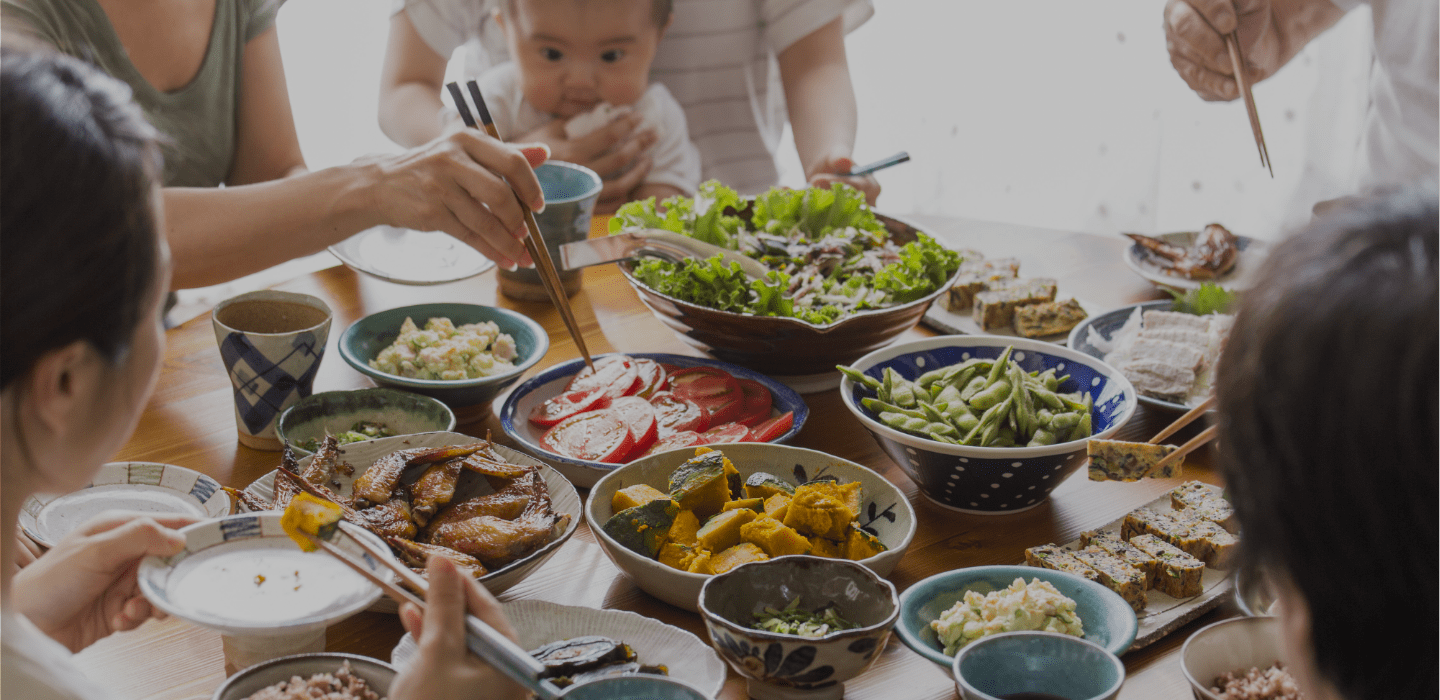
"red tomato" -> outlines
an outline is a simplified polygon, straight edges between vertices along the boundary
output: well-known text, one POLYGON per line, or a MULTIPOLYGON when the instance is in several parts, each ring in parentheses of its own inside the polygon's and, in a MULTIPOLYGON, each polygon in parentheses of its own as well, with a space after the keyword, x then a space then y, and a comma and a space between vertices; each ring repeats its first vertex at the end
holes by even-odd
POLYGON ((645 452, 658 439, 658 427, 655 410, 647 400, 638 396, 629 396, 614 400, 609 408, 629 427, 634 443, 630 458, 645 452))
POLYGON ((709 429, 700 436, 705 440, 704 444, 712 444, 746 442, 751 429, 739 423, 728 423, 709 429))
POLYGON ((610 397, 601 389, 571 392, 554 397, 533 408, 529 416, 529 422, 541 427, 551 427, 576 414, 606 407, 610 404, 610 397))
POLYGON ((708 427, 709 421, 706 411, 694 402, 677 396, 667 391, 658 393, 651 397, 650 402, 655 409, 659 435, 662 440, 672 434, 687 431, 703 431, 708 427))
POLYGON ((634 394, 647 399, 656 392, 665 390, 668 386, 667 373, 661 365, 653 360, 642 358, 635 358, 634 362, 640 381, 639 388, 634 394))
POLYGON ((734 377, 718 369, 701 366, 684 369, 671 374, 669 378, 671 390, 675 395, 693 401, 706 410, 711 426, 735 421, 744 413, 745 397, 740 384, 734 377))
POLYGON ((783 435, 793 427, 794 417, 793 411, 786 413, 762 423, 751 429, 748 442, 769 442, 783 435))
POLYGON ((628 395, 639 390, 636 386, 639 377, 632 359, 626 356, 608 356, 594 361, 594 370, 587 366, 575 375, 566 387, 566 392, 605 389, 607 394, 613 399, 628 395))
POLYGON ((542 446, 553 452, 578 459, 603 462, 617 463, 629 454, 633 447, 634 441, 628 428, 615 413, 608 409, 602 409, 572 416, 551 428, 542 438, 542 446))
POLYGON ((762 422, 770 417, 773 399, 769 390, 758 381, 746 379, 737 379, 744 395, 744 409, 741 415, 734 420, 737 422, 752 427, 762 422))
POLYGON ((704 444, 702 435, 693 431, 683 431, 668 436, 657 441, 643 456, 647 456, 671 450, 697 446, 704 444))

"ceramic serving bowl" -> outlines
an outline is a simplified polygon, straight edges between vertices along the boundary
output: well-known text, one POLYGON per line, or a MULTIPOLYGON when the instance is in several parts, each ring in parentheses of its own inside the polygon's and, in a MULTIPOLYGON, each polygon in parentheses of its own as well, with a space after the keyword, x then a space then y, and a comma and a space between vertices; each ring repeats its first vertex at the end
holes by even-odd
POLYGON ((180 513, 202 518, 218 518, 231 512, 231 499, 210 476, 180 466, 148 462, 114 462, 104 464, 86 487, 66 494, 37 494, 26 499, 19 517, 19 525, 30 538, 45 547, 52 547, 71 531, 102 512, 116 510, 151 513, 180 513))
MULTIPOLYGON (((887 576, 896 566, 915 534, 916 522, 914 511, 902 492, 882 476, 858 464, 813 450, 769 443, 734 443, 716 447, 732 462, 743 478, 757 472, 768 472, 799 484, 830 473, 845 483, 856 481, 862 484, 862 507, 857 524, 875 534, 888 550, 859 562, 881 576, 887 576)), ((711 576, 677 570, 630 550, 604 532, 603 526, 614 513, 611 504, 615 491, 643 483, 667 493, 669 476, 680 465, 694 455, 694 448, 688 448, 650 456, 616 469, 601 479, 591 490, 585 507, 586 517, 601 548, 631 581, 652 596, 682 609, 696 611, 701 587, 711 576)))
MULTIPOLYGON (((1057 486, 1085 463, 1086 440, 1077 440, 1040 447, 978 447, 943 443, 886 426, 859 403, 871 393, 847 377, 841 384, 841 395, 845 405, 874 437, 884 451, 919 486, 921 494, 937 505, 962 512, 988 515, 1021 512, 1042 503, 1057 486)), ((1137 403, 1134 388, 1116 369, 1086 354, 1041 341, 999 336, 944 336, 901 344, 871 353, 855 362, 853 368, 878 379, 888 367, 912 382, 925 372, 973 358, 997 358, 1007 346, 1014 346, 1010 359, 1028 372, 1052 369, 1071 378, 1059 388, 1064 392, 1083 391, 1093 397, 1092 421, 1094 438, 1109 438, 1133 416, 1137 403)))
MULTIPOLYGON (((501 424, 506 434, 553 465, 577 486, 588 488, 620 465, 573 458, 547 450, 542 446, 541 439, 546 430, 530 424, 528 417, 533 408, 562 393, 571 378, 585 366, 583 360, 577 359, 554 366, 527 380, 510 392, 499 413, 501 424)), ((713 367, 724 371, 739 379, 749 379, 759 382, 770 391, 772 398, 772 417, 791 411, 794 415, 793 427, 773 442, 786 443, 798 435, 809 414, 809 409, 799 394, 784 384, 752 370, 712 359, 661 353, 627 353, 630 357, 651 359, 662 364, 684 368, 702 366, 713 367)))
MULTIPOLYGON (((1071 331, 1066 344, 1069 348, 1076 350, 1102 361, 1105 355, 1092 341, 1092 332, 1099 333, 1104 339, 1112 339, 1131 316, 1136 309, 1169 311, 1173 308, 1173 302, 1162 300, 1126 306, 1085 319, 1071 331)), ((1148 407, 1170 412, 1183 413, 1191 408, 1182 404, 1150 397, 1137 393, 1138 402, 1148 407)))
POLYGON ((844 695, 844 682, 866 672, 883 650, 900 611, 894 586, 864 566, 855 562, 808 556, 789 556, 743 565, 727 573, 714 576, 702 586, 699 605, 713 644, 730 666, 747 679, 749 696, 761 700, 837 700, 844 695), (814 608, 832 602, 840 617, 860 626, 856 629, 837 631, 816 639, 753 629, 754 615, 768 607, 782 609, 798 597, 801 608, 814 608))
POLYGON ((1125 676, 1124 664, 1115 654, 1086 639, 1046 632, 1010 632, 981 638, 961 649, 953 660, 952 671, 960 696, 965 700, 1000 700, 1018 697, 1057 697, 1075 700, 1112 700, 1117 697, 1125 676))
POLYGON ((1262 616, 1233 618, 1212 624, 1197 631, 1183 645, 1181 653, 1181 666, 1196 700, 1220 700, 1220 694, 1211 691, 1214 681, 1223 674, 1232 672, 1241 675, 1253 668, 1266 669, 1282 660, 1281 620, 1277 617, 1262 616))
POLYGON ((487 405, 502 391, 519 380, 525 371, 542 359, 549 347, 549 337, 542 326, 520 313, 502 308, 460 303, 429 303, 397 308, 371 314, 352 323, 340 337, 339 352, 348 364, 380 385, 399 389, 435 398, 452 408, 487 405), (514 369, 498 375, 462 380, 436 380, 414 379, 381 372, 369 366, 369 361, 375 358, 398 337, 402 323, 408 316, 421 328, 429 318, 447 317, 456 325, 492 321, 498 325, 501 332, 513 336, 518 354, 512 361, 514 369))
MULTIPOLYGON (((900 334, 916 325, 934 300, 944 293, 954 281, 954 276, 938 287, 936 291, 917 300, 883 309, 856 312, 826 326, 816 326, 793 318, 756 316, 708 308, 663 295, 642 283, 630 273, 634 263, 621 263, 621 269, 644 304, 685 342, 722 360, 777 377, 805 393, 833 388, 840 379, 834 365, 848 364, 868 352, 888 345, 900 334)), ((898 219, 876 214, 894 239, 902 245, 915 240, 919 229, 898 219)))
POLYGON ((364 680, 371 689, 383 697, 387 696, 397 671, 390 665, 372 658, 358 655, 341 653, 312 653, 287 656, 260 663, 245 669, 227 679, 212 696, 212 700, 244 700, 260 690, 298 676, 304 678, 323 673, 335 674, 347 661, 354 675, 364 680))
POLYGON ((310 451, 299 446, 306 441, 322 439, 325 435, 345 432, 361 421, 382 423, 397 435, 452 430, 456 424, 455 415, 445 404, 434 398, 388 388, 368 389, 317 393, 301 400, 281 414, 276 423, 276 433, 281 442, 290 444, 298 456, 309 455, 310 451))
POLYGON ((1028 583, 1035 578, 1051 583, 1062 595, 1073 599, 1087 639, 1114 654, 1123 654, 1134 641, 1138 626, 1136 614, 1120 596, 1099 583, 1069 573, 1018 565, 994 565, 958 569, 931 576, 913 585, 900 596, 901 613, 896 629, 903 643, 926 658, 948 668, 953 660, 943 653, 943 647, 930 623, 963 599, 966 591, 973 590, 982 595, 1008 587, 1019 577, 1028 583))

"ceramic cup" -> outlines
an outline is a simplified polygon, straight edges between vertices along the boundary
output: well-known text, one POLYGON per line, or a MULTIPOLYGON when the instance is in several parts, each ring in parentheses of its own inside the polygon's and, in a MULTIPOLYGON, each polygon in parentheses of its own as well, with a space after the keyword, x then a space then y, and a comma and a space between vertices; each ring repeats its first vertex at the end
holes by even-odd
MULTIPOLYGON (((602 186, 601 177, 584 166, 552 160, 537 167, 535 173, 545 195, 545 210, 535 215, 536 221, 552 260, 558 267, 560 259, 559 247, 566 243, 584 240, 589 236, 592 214, 602 186)), ((501 292, 511 298, 533 301, 550 301, 549 297, 537 272, 529 268, 498 271, 501 292)), ((558 272, 567 295, 573 295, 579 291, 581 284, 581 270, 558 272)))
POLYGON ((1031 631, 1005 633, 983 637, 961 648, 952 665, 952 673, 962 700, 1048 699, 1057 698, 1065 700, 1115 700, 1125 677, 1124 665, 1118 657, 1098 645, 1078 637, 1046 632, 1031 631))
POLYGON ((332 320, 331 310, 321 299, 308 295, 268 290, 248 293, 223 301, 213 310, 212 321, 221 356, 233 387, 239 442, 253 449, 279 451, 282 446, 274 431, 276 417, 293 403, 312 394, 314 380, 324 353, 332 320))

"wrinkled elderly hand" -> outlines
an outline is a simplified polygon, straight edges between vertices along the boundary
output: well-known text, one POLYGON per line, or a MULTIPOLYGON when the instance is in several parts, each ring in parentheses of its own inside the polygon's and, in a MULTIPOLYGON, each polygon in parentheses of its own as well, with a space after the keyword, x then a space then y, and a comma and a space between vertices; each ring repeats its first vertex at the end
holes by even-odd
POLYGON ((813 167, 808 176, 808 185, 812 187, 829 188, 833 182, 840 182, 850 185, 864 194, 868 204, 874 206, 882 188, 873 175, 853 176, 844 175, 856 166, 852 159, 847 156, 831 155, 813 167))
POLYGON ((1202 98, 1209 101, 1230 101, 1240 97, 1240 89, 1236 80, 1230 55, 1225 44, 1225 35, 1238 30, 1239 46, 1246 62, 1247 75, 1252 84, 1273 75, 1293 54, 1285 54, 1285 38, 1277 28, 1276 16, 1271 0, 1169 0, 1164 11, 1164 26, 1171 63, 1186 82, 1202 98))
POLYGON ((137 572, 141 560, 148 556, 170 556, 184 549, 184 537, 174 530, 197 520, 189 515, 153 515, 111 512, 97 516, 57 543, 55 547, 24 568, 13 579, 12 604, 42 631, 76 653, 114 632, 134 629, 153 616, 163 617, 138 591, 137 572))

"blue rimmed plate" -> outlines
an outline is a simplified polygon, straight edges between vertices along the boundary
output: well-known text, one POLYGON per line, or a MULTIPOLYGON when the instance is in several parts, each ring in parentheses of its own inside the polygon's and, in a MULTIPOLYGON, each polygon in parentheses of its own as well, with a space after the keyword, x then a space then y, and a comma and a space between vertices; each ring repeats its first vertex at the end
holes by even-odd
MULTIPOLYGON (((621 465, 577 459, 545 450, 540 443, 545 430, 532 425, 528 420, 531 410, 545 401, 560 394, 572 377, 584 367, 584 360, 576 359, 553 367, 528 380, 513 390, 503 405, 499 415, 502 426, 507 435, 554 466, 576 486, 589 487, 621 465)), ((794 419, 792 428, 772 442, 777 443, 789 442, 799 433, 809 414, 808 406, 797 392, 784 384, 756 371, 712 359, 661 353, 624 353, 630 357, 650 359, 660 363, 684 368, 702 366, 720 369, 739 379, 749 379, 762 383, 772 394, 772 417, 793 411, 794 419)))
POLYGON ((148 462, 115 462, 103 465, 89 485, 81 490, 61 495, 36 495, 27 499, 20 515, 19 524, 30 538, 44 546, 51 547, 81 524, 104 511, 115 510, 150 513, 177 513, 193 515, 199 518, 218 518, 231 511, 230 498, 213 478, 190 469, 174 465, 148 462))

